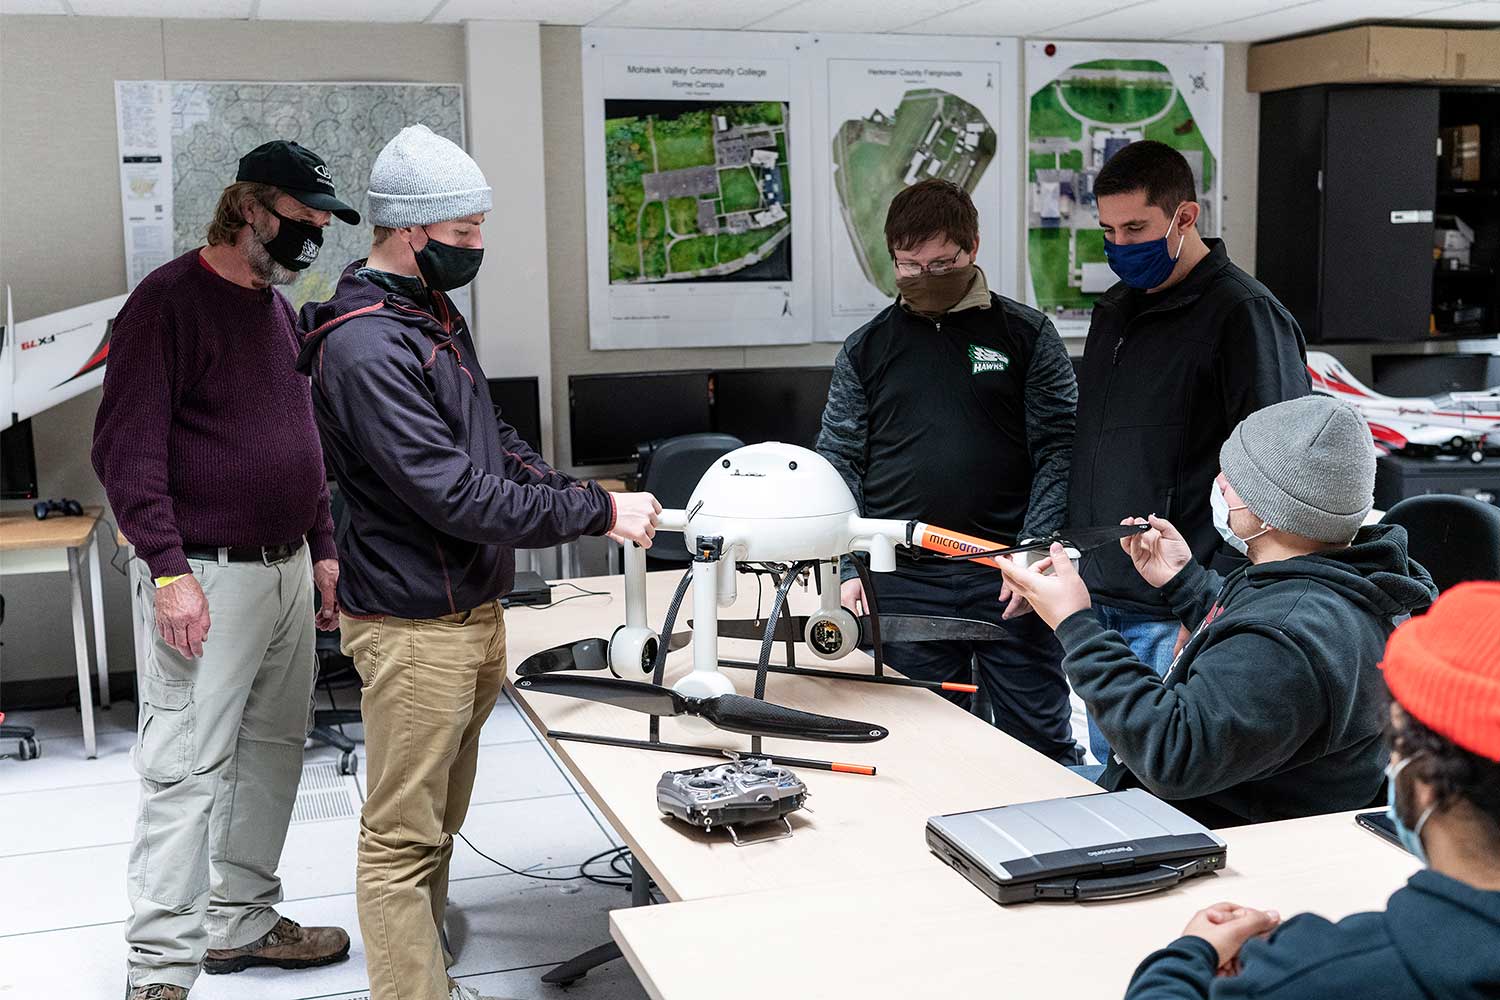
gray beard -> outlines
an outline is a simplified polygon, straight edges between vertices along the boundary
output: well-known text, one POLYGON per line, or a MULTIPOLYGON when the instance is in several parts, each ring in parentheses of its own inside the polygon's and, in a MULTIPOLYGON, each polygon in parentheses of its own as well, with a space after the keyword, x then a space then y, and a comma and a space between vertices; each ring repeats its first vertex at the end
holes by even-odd
POLYGON ((253 274, 259 279, 270 285, 289 285, 296 281, 299 273, 283 266, 275 261, 264 246, 264 242, 272 238, 269 233, 262 233, 260 228, 251 223, 252 234, 254 238, 245 245, 244 254, 253 274))

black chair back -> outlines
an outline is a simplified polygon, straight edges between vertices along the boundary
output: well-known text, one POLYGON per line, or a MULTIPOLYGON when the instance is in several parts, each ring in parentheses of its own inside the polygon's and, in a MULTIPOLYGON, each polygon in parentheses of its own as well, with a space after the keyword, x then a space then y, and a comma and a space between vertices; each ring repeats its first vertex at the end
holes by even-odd
MULTIPOLYGON (((684 508, 701 478, 713 463, 728 453, 744 446, 742 441, 731 435, 719 433, 698 433, 666 439, 643 451, 640 472, 640 490, 654 494, 664 508, 684 508)), ((652 563, 682 565, 691 561, 692 556, 686 549, 682 532, 658 532, 647 555, 652 563)))
POLYGON ((1500 507, 1459 495, 1430 494, 1403 499, 1386 511, 1381 523, 1401 525, 1407 530, 1409 555, 1428 570, 1441 593, 1458 583, 1473 580, 1500 580, 1500 507))

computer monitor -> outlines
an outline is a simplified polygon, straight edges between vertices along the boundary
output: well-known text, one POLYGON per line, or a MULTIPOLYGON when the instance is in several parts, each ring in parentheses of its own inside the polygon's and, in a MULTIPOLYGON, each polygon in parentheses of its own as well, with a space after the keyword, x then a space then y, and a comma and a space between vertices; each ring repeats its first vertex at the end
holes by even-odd
POLYGON ((19 422, 0 432, 0 499, 11 500, 29 500, 38 498, 38 482, 31 424, 30 420, 19 422))
POLYGON ((832 369, 827 367, 790 367, 784 368, 727 370, 715 372, 712 383, 715 430, 733 435, 748 445, 773 440, 813 449, 821 427, 821 420, 828 398, 832 369))
POLYGON ((515 429, 523 440, 540 456, 547 457, 541 445, 541 424, 539 382, 537 377, 489 378, 487 384, 497 417, 515 429))
POLYGON ((685 371, 571 376, 569 380, 571 463, 576 466, 612 465, 633 462, 639 444, 665 438, 712 431, 708 385, 710 372, 700 370, 685 371))

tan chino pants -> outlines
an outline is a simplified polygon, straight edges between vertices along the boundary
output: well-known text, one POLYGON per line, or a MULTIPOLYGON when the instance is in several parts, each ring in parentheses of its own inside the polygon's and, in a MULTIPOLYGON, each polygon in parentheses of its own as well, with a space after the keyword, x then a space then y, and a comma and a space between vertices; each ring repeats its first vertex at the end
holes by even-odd
POLYGON ((503 611, 497 600, 470 611, 433 619, 340 620, 344 653, 352 657, 364 684, 361 704, 367 749, 367 797, 361 815, 358 849, 357 904, 373 1000, 446 1000, 450 989, 438 933, 443 923, 453 839, 466 815, 475 778, 480 731, 496 702, 506 673, 503 611))

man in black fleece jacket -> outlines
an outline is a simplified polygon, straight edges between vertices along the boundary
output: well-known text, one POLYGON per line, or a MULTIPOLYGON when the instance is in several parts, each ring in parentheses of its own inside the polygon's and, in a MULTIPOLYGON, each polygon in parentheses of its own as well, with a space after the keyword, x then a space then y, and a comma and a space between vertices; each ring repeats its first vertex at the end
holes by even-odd
POLYGON ((1444 594, 1427 615, 1407 621, 1392 635, 1382 667, 1395 702, 1389 708, 1390 786, 1387 811, 1404 842, 1426 865, 1390 898, 1384 912, 1355 914, 1335 924, 1313 914, 1299 915, 1278 928, 1279 915, 1222 902, 1195 915, 1179 940, 1145 959, 1133 979, 1125 1000, 1320 1000, 1336 996, 1375 1000, 1492 1000, 1500 995, 1500 583, 1463 583, 1444 594))
POLYGON ((1405 531, 1397 526, 1359 527, 1373 503, 1374 455, 1367 425, 1353 408, 1327 397, 1309 396, 1276 404, 1244 418, 1220 451, 1221 473, 1214 485, 1215 519, 1227 543, 1246 551, 1250 563, 1225 578, 1195 562, 1188 544, 1171 522, 1151 516, 1148 530, 1125 541, 1126 550, 1140 575, 1160 590, 1192 636, 1161 679, 1093 614, 1087 588, 1060 548, 1054 547, 1055 577, 1006 562, 1004 576, 1054 628, 1066 652, 1064 668, 1114 749, 1098 783, 1111 791, 1137 783, 1213 827, 1274 820, 1367 806, 1381 789, 1381 681, 1375 665, 1397 620, 1430 604, 1436 593, 1427 572, 1407 557, 1405 531))

